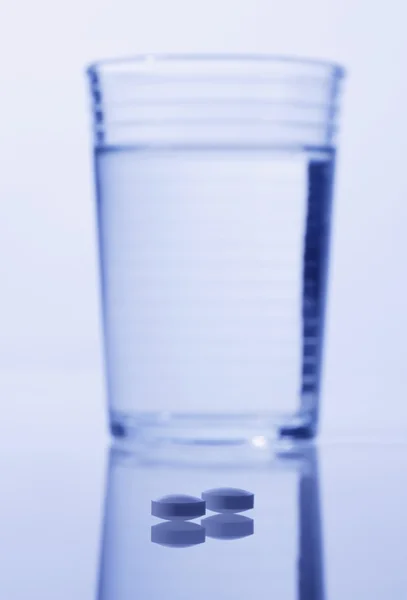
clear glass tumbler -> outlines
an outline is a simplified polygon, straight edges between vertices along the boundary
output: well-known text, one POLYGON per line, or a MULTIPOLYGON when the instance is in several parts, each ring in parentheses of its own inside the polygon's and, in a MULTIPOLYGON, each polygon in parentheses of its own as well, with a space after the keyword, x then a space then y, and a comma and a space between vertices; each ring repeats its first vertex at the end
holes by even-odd
POLYGON ((325 62, 266 56, 143 56, 97 63, 88 69, 93 105, 98 228, 110 428, 113 434, 128 441, 217 444, 245 444, 283 437, 308 438, 316 433, 319 408, 336 131, 342 67, 325 62))

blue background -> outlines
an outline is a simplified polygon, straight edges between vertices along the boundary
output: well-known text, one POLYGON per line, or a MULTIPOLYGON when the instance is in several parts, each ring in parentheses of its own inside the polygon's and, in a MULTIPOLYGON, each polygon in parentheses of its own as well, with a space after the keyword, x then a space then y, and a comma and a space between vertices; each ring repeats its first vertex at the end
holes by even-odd
POLYGON ((83 73, 84 65, 95 58, 144 52, 264 52, 327 58, 339 61, 348 68, 342 114, 337 183, 324 390, 323 433, 329 435, 338 430, 363 431, 380 436, 404 436, 407 420, 405 361, 407 330, 407 287, 405 280, 407 197, 405 166, 407 151, 407 115, 404 90, 407 6, 399 0, 380 2, 341 0, 208 0, 204 2, 151 0, 147 3, 130 0, 74 0, 70 2, 3 0, 0 9, 1 100, 0 183, 0 356, 1 386, 14 377, 13 385, 30 391, 30 399, 7 400, 5 419, 13 419, 13 402, 22 402, 18 411, 21 428, 28 427, 30 406, 39 408, 51 427, 59 429, 69 411, 84 419, 85 413, 103 419, 103 401, 87 402, 74 393, 66 403, 58 394, 44 395, 40 381, 48 372, 70 372, 95 382, 94 394, 100 390, 101 359, 88 88, 83 73))
POLYGON ((407 331, 406 234, 407 213, 405 71, 407 5, 399 0, 380 2, 344 0, 208 0, 199 3, 188 0, 72 0, 68 2, 3 0, 0 6, 0 407, 0 595, 5 600, 95 598, 107 459, 100 337, 89 106, 83 65, 98 57, 149 52, 261 52, 320 57, 340 61, 350 70, 344 97, 337 181, 322 427, 321 479, 325 548, 324 558, 329 600, 405 598, 407 586, 404 563, 406 466, 405 448, 385 442, 406 439, 407 417, 405 364, 407 331), (363 444, 366 439, 380 441, 379 445, 363 444))

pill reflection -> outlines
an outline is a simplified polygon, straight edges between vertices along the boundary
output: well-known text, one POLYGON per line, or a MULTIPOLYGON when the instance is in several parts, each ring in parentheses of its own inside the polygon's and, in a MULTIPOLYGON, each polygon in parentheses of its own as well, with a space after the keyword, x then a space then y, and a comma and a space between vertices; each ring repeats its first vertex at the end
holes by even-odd
POLYGON ((183 521, 170 521, 157 524, 151 527, 151 542, 164 546, 178 548, 185 548, 200 544, 205 542, 205 528, 201 525, 194 523, 183 521))
POLYGON ((224 540, 234 540, 250 536, 254 534, 254 520, 245 516, 234 514, 218 514, 201 520, 201 524, 205 528, 207 537, 224 540))

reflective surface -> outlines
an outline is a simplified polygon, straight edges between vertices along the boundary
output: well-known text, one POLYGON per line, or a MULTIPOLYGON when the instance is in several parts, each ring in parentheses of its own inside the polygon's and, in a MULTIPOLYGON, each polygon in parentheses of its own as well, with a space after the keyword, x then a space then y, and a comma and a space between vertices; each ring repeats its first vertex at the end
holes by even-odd
POLYGON ((322 444, 318 451, 310 447, 275 457, 268 465, 229 467, 149 464, 126 452, 105 452, 102 438, 93 448, 79 440, 79 445, 55 444, 51 450, 43 439, 30 449, 0 447, 0 474, 2 485, 0 500, 0 589, 5 600, 24 600, 37 597, 43 600, 92 600, 162 599, 172 600, 213 598, 219 600, 268 597, 284 600, 343 600, 348 598, 384 600, 407 597, 407 574, 405 569, 407 446, 392 444, 322 444), (206 512, 205 516, 187 521, 165 521, 151 515, 151 500, 170 494, 186 494, 199 497, 202 491, 217 487, 237 487, 255 493, 254 508, 239 514, 206 512))
POLYGON ((266 462, 245 466, 238 464, 205 466, 204 460, 197 466, 180 462, 171 465, 151 464, 129 452, 112 451, 109 461, 99 593, 99 600, 129 600, 133 598, 214 598, 231 599, 243 598, 257 590, 268 589, 271 594, 289 600, 299 597, 303 599, 312 591, 314 599, 322 597, 321 582, 321 554, 317 456, 312 446, 278 455, 266 462), (186 522, 161 523, 150 511, 151 499, 171 494, 201 495, 205 489, 224 488, 244 488, 255 494, 254 508, 239 514, 217 514, 207 509, 205 518, 186 522))

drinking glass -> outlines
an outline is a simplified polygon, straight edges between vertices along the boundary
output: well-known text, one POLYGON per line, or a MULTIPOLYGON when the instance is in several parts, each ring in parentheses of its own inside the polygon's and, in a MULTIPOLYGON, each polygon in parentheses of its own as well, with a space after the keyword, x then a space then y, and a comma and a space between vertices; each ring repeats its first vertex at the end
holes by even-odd
POLYGON ((319 413, 334 166, 340 90, 344 72, 340 66, 322 61, 266 56, 152 56, 96 62, 88 69, 93 108, 95 172, 106 373, 111 433, 129 443, 196 444, 251 444, 270 439, 312 437, 316 433, 319 413))

